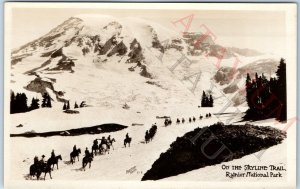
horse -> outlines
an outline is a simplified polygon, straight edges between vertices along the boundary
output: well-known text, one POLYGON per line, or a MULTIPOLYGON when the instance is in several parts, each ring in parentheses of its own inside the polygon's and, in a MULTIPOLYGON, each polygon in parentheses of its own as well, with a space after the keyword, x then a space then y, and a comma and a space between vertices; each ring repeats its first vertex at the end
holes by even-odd
POLYGON ((100 154, 104 154, 102 153, 106 154, 106 151, 109 155, 109 147, 107 143, 101 143, 103 144, 99 144, 99 150, 100 154))
POLYGON ((47 172, 48 174, 49 172, 50 179, 52 179, 51 172, 51 165, 48 161, 46 164, 45 162, 42 166, 42 172, 46 173, 44 175, 44 180, 45 180, 47 172))
POLYGON ((128 144, 130 148, 130 145, 132 138, 130 137, 126 138, 124 140, 124 145, 126 148, 127 143, 128 144))
POLYGON ((75 162, 75 158, 77 157, 79 162, 79 154, 81 154, 81 149, 79 148, 76 150, 71 152, 70 155, 70 160, 73 165, 73 162, 75 162))
POLYGON ((41 168, 38 163, 34 163, 36 164, 32 164, 30 167, 29 172, 30 179, 35 176, 37 177, 37 180, 39 180, 39 178, 42 172, 41 168))
POLYGON ((108 148, 112 147, 114 151, 114 148, 113 143, 117 141, 113 138, 108 140, 107 141, 108 148))
POLYGON ((62 156, 60 155, 57 156, 53 158, 54 157, 50 157, 47 162, 48 165, 49 163, 50 167, 53 165, 52 170, 53 170, 55 165, 57 165, 57 170, 58 168, 58 160, 62 160, 62 156))
POLYGON ((47 172, 48 173, 49 173, 51 179, 52 179, 51 172, 51 165, 47 162, 48 163, 38 162, 36 163, 31 165, 30 167, 29 174, 31 179, 33 175, 33 177, 36 176, 38 181, 40 177, 43 172, 45 173, 44 176, 44 181, 46 177, 47 172))
POLYGON ((90 153, 95 153, 95 157, 96 155, 97 151, 99 148, 97 144, 93 144, 92 148, 92 152, 90 153))
POLYGON ((91 168, 91 163, 93 160, 93 156, 94 158, 93 153, 91 153, 87 156, 83 157, 82 162, 82 167, 85 172, 85 168, 87 164, 89 164, 89 168, 91 168))

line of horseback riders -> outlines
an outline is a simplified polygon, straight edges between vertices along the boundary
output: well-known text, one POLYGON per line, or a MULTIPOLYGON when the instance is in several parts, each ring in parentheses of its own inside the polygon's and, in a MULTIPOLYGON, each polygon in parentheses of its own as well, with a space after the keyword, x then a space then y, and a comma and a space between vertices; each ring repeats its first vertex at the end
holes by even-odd
POLYGON ((108 153, 108 155, 111 147, 112 147, 114 151, 113 142, 114 144, 115 140, 113 137, 112 139, 110 135, 107 138, 107 140, 104 136, 100 139, 95 139, 93 142, 92 149, 92 153, 96 154, 94 155, 100 154, 104 154, 108 153), (101 141, 99 145, 98 140, 100 140, 101 141))
POLYGON ((149 130, 150 131, 147 130, 145 134, 145 142, 148 143, 149 141, 153 141, 152 140, 155 135, 157 130, 157 126, 156 123, 153 125, 152 126, 149 130))
MULTIPOLYGON (((185 119, 183 118, 182 117, 181 122, 179 118, 177 118, 176 123, 177 124, 183 123, 184 124, 185 123, 185 119)), ((196 120, 197 119, 193 116, 194 117, 189 117, 189 118, 188 120, 190 124, 193 120, 194 123, 196 120)), ((207 118, 211 117, 211 113, 209 113, 204 116, 207 118)), ((203 118, 203 117, 201 114, 199 117, 199 120, 202 120, 203 118)))

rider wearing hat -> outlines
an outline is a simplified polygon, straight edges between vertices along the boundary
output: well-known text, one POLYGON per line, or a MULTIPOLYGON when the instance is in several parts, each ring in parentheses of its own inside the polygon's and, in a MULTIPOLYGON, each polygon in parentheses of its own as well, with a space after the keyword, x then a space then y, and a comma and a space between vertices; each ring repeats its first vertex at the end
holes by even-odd
POLYGON ((86 146, 85 155, 87 157, 89 157, 90 153, 87 147, 86 146))
POLYGON ((77 150, 77 148, 75 144, 73 147, 73 152, 76 152, 77 150))
POLYGON ((55 158, 54 148, 51 153, 51 158, 55 158))
POLYGON ((104 136, 103 136, 101 140, 101 144, 99 145, 106 144, 107 142, 104 136))
POLYGON ((39 161, 37 156, 35 156, 34 159, 34 164, 37 164, 38 162, 39 161))
POLYGON ((45 155, 40 156, 42 157, 40 161, 40 163, 44 164, 46 162, 44 161, 45 155))

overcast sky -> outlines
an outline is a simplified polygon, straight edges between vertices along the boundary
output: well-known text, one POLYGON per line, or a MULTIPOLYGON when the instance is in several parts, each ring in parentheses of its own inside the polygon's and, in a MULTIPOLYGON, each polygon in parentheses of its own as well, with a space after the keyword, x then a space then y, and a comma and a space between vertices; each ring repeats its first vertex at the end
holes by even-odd
POLYGON ((272 52, 278 55, 285 55, 285 49, 286 31, 285 24, 285 13, 277 11, 276 12, 266 11, 223 11, 199 10, 195 11, 191 10, 140 10, 114 10, 92 9, 64 8, 13 8, 12 13, 12 47, 16 48, 45 34, 58 25, 70 17, 80 14, 102 14, 111 15, 117 17, 137 17, 154 21, 168 28, 178 32, 183 30, 183 26, 179 24, 175 27, 172 22, 193 14, 194 18, 189 31, 205 31, 203 27, 199 27, 203 24, 207 26, 214 34, 217 37, 215 42, 228 47, 233 46, 243 48, 250 48, 265 52, 272 52))

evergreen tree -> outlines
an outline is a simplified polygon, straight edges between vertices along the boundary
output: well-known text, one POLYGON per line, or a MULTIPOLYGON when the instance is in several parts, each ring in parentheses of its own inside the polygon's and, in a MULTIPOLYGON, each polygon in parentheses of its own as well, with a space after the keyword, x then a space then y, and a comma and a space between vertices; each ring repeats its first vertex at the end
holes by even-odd
POLYGON ((52 107, 51 102, 51 98, 49 94, 47 93, 45 93, 43 94, 42 107, 50 107, 51 108, 52 107))
POLYGON ((66 108, 68 111, 70 109, 70 105, 68 100, 66 108))
POLYGON ((213 107, 214 101, 212 95, 210 95, 209 102, 209 106, 212 107, 213 107))
POLYGON ((16 113, 16 101, 14 92, 12 91, 10 99, 10 112, 11 114, 16 113))
POLYGON ((52 106, 51 102, 51 98, 49 94, 47 96, 47 101, 46 106, 51 108, 52 106))
POLYGON ((277 80, 277 87, 275 91, 278 98, 279 99, 282 106, 280 112, 280 113, 278 116, 278 120, 282 121, 286 121, 287 119, 287 104, 286 100, 287 96, 286 81, 286 64, 284 59, 281 59, 279 64, 278 69, 276 73, 278 79, 277 80))
POLYGON ((203 91, 201 102, 201 107, 206 107, 207 103, 207 99, 205 91, 203 91))
POLYGON ((75 102, 74 107, 74 109, 79 108, 77 102, 75 102))
POLYGON ((37 99, 33 98, 32 97, 32 101, 30 106, 29 109, 30 110, 38 109, 39 107, 39 102, 38 104, 39 100, 40 99, 35 98, 37 99))
POLYGON ((287 117, 286 116, 286 65, 284 59, 281 59, 276 73, 277 75, 277 79, 271 77, 269 81, 263 73, 260 77, 256 72, 255 79, 251 81, 250 75, 247 73, 246 84, 246 98, 248 106, 249 107, 245 115, 244 119, 257 120, 271 118, 275 118, 281 121, 286 121, 287 117))
POLYGON ((47 107, 48 95, 47 93, 44 93, 42 97, 43 97, 42 102, 41 108, 42 107, 44 107, 42 108, 47 107))
POLYGON ((19 95, 19 104, 20 102, 19 107, 19 112, 24 112, 28 111, 27 100, 27 98, 25 93, 23 93, 19 95))

